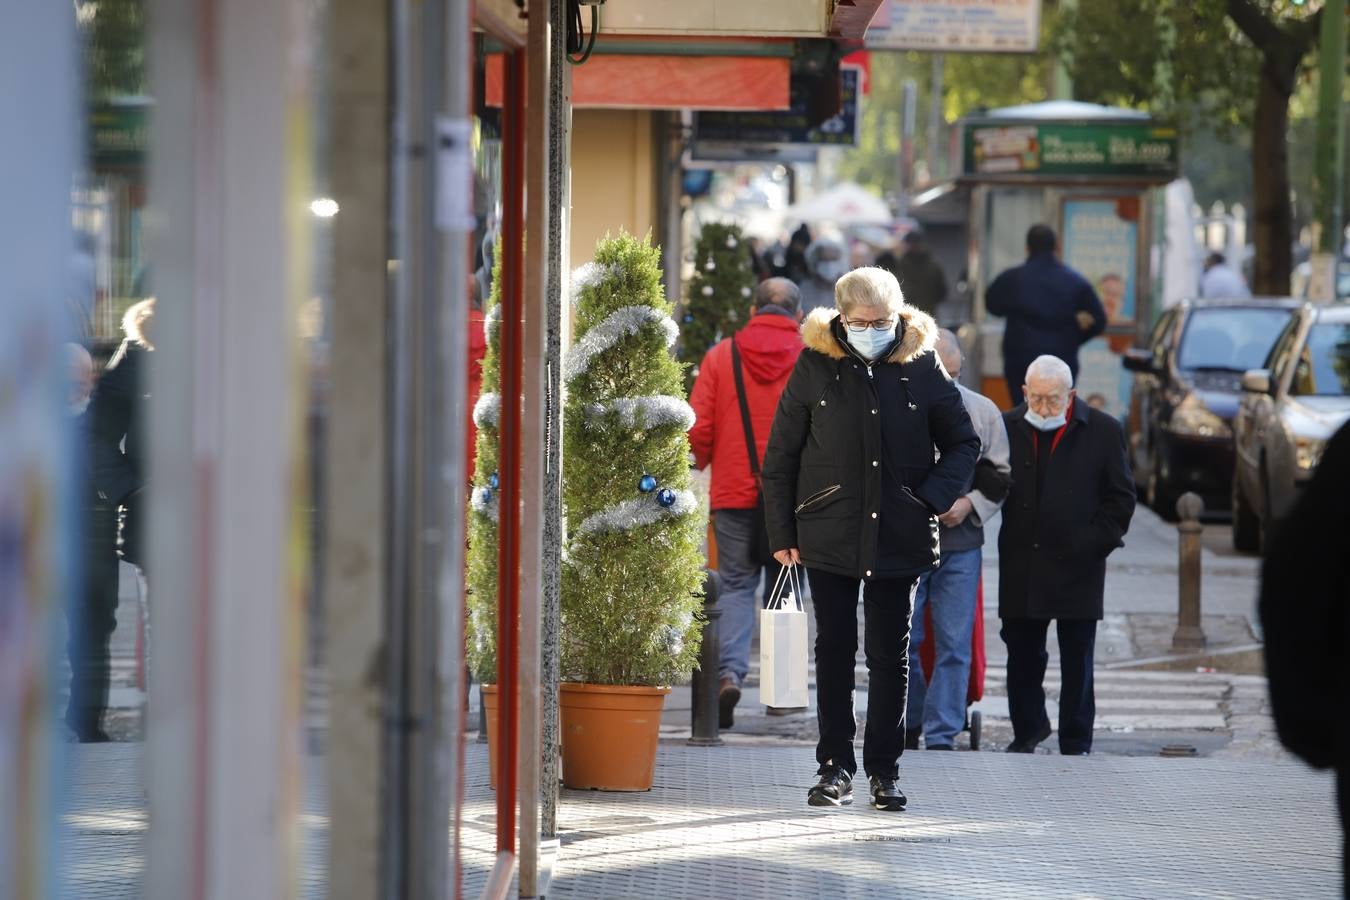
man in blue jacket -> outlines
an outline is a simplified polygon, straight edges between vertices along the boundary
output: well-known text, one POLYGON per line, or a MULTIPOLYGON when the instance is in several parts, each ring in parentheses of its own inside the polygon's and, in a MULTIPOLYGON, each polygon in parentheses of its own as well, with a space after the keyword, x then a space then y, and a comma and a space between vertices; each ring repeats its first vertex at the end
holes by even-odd
POLYGON ((1007 318, 1002 345, 1005 375, 1010 397, 1016 402, 1022 395, 1023 378, 1031 362, 1041 355, 1054 356, 1068 363, 1075 382, 1079 371, 1078 350, 1081 345, 1104 331, 1108 319, 1101 301, 1088 279, 1056 259, 1057 238, 1050 226, 1039 224, 1030 227, 1026 239, 1028 261, 999 274, 986 292, 986 308, 990 314, 1007 318))

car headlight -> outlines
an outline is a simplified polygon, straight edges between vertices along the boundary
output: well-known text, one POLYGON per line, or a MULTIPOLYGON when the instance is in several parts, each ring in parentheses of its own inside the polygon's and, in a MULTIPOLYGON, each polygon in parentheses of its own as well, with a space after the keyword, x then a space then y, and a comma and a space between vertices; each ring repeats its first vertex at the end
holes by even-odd
POLYGON ((1174 411, 1169 423, 1169 431, 1185 436, 1209 438, 1225 438, 1231 436, 1231 428, 1224 420, 1192 397, 1185 401, 1174 411))
POLYGON ((1321 457, 1325 444, 1325 440, 1313 438, 1297 437, 1295 443, 1295 449, 1296 463, 1299 470, 1305 472, 1310 472, 1315 469, 1321 457))

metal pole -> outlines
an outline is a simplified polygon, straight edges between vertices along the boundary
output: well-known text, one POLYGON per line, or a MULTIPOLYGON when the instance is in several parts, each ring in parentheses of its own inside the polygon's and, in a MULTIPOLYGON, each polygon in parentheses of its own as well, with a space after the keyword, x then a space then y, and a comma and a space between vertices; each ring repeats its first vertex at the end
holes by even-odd
POLYGON ((723 743, 719 735, 719 682, 720 655, 719 624, 721 611, 717 606, 720 593, 720 577, 715 571, 705 571, 704 588, 704 624, 700 649, 699 667, 694 673, 691 686, 692 704, 691 738, 688 743, 697 746, 717 746, 723 743))
POLYGON ((913 79, 907 79, 903 85, 901 142, 898 178, 899 211, 902 216, 908 214, 913 180, 914 148, 914 136, 916 128, 917 85, 913 79))
POLYGON ((1179 591, 1178 625, 1173 637, 1172 650, 1180 652, 1202 649, 1207 643, 1201 624, 1201 538, 1203 527, 1199 520, 1204 510, 1203 500, 1196 494, 1188 491, 1177 502, 1179 542, 1179 591))
POLYGON ((947 155, 941 141, 941 128, 945 121, 943 105, 945 62, 945 57, 942 53, 933 54, 930 90, 930 101, 926 156, 928 161, 930 183, 936 183, 945 176, 946 160, 947 155))
POLYGON ((1336 268, 1344 244, 1343 225, 1343 198, 1345 142, 1345 121, 1343 97, 1344 73, 1346 62, 1346 0, 1325 0, 1322 11, 1320 53, 1320 75, 1314 184, 1316 242, 1310 295, 1312 299, 1329 302, 1336 299, 1336 268))

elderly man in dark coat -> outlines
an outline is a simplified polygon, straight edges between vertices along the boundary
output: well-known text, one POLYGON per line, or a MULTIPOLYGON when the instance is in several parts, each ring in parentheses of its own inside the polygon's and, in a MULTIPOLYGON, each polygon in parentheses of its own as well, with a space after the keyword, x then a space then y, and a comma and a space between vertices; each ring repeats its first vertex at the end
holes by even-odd
POLYGON ((1056 620, 1061 662, 1059 745, 1064 755, 1084 755, 1091 751, 1095 713, 1093 662, 1097 622, 1102 618, 1106 558, 1122 544, 1135 506, 1135 491, 1128 464, 1123 430, 1115 419, 1075 399, 1068 364, 1053 356, 1040 356, 1028 366, 1023 391, 1026 402, 1005 414, 1014 486, 1005 504, 999 538, 1001 635, 1008 649, 1007 688, 1014 738, 1007 751, 1029 753, 1052 733, 1042 686, 1047 663, 1046 640, 1050 620, 1056 620))

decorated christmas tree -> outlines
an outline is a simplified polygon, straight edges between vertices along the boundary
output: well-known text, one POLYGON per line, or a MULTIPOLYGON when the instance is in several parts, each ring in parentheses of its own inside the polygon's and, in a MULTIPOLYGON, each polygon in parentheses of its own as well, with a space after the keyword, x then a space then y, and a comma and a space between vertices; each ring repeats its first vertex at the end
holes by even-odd
POLYGON ((707 223, 702 228, 694 253, 694 273, 688 284, 688 298, 683 310, 680 331, 680 358, 689 366, 685 378, 686 392, 691 391, 698 367, 707 351, 719 340, 733 333, 747 317, 756 278, 750 263, 749 249, 738 226, 719 223, 707 223))
POLYGON ((476 429, 474 482, 470 489, 470 510, 468 518, 467 597, 468 612, 466 628, 467 660, 475 679, 482 683, 495 683, 497 672, 496 646, 498 587, 498 499, 500 484, 498 453, 500 397, 500 262, 494 265, 491 292, 484 324, 486 350, 482 363, 481 393, 473 412, 476 429))
POLYGON ((572 279, 576 341, 564 359, 563 377, 568 390, 564 412, 564 498, 569 533, 562 580, 562 671, 564 680, 609 685, 668 685, 690 672, 697 656, 702 583, 701 541, 706 525, 705 513, 690 488, 687 432, 695 416, 681 394, 681 364, 670 354, 679 332, 663 293, 659 253, 648 241, 623 234, 600 241, 594 261, 577 270, 572 279))

